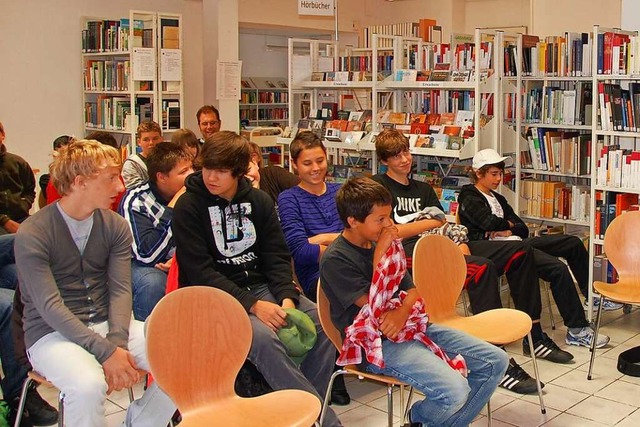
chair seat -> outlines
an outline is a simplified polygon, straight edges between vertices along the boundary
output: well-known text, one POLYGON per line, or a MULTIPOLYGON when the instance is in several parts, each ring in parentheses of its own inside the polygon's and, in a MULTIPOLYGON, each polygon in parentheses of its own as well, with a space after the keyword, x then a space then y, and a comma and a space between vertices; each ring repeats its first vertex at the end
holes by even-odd
POLYGON ((314 424, 320 412, 321 407, 320 400, 310 393, 299 390, 281 390, 257 397, 251 398, 242 398, 235 396, 196 408, 192 412, 183 409, 181 427, 212 427, 216 426, 253 427, 270 427, 274 426, 293 427, 308 427, 314 424))
POLYGON ((445 319, 438 319, 437 324, 446 326, 463 331, 481 340, 497 345, 507 344, 521 339, 531 330, 532 324, 530 316, 522 311, 511 309, 502 308, 491 310, 468 317, 457 316, 445 319))
POLYGON ((33 370, 32 370, 27 373, 27 374, 29 378, 38 383, 47 387, 54 387, 54 385, 50 382, 43 376, 37 372, 33 370))
POLYGON ((630 279, 622 279, 616 283, 607 283, 598 281, 594 281, 594 287, 597 292, 608 298, 621 303, 636 304, 640 304, 640 278, 630 279))
POLYGON ((342 368, 350 374, 355 374, 361 377, 381 382, 398 386, 407 386, 406 383, 393 377, 383 375, 379 375, 366 372, 358 369, 354 365, 349 365, 342 368))

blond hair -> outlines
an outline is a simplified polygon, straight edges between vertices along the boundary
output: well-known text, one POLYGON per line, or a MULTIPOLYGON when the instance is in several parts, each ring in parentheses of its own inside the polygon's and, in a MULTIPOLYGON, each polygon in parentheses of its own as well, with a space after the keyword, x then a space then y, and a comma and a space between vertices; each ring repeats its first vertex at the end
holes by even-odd
POLYGON ((54 159, 49 168, 51 179, 55 188, 60 195, 63 196, 69 193, 72 185, 77 176, 90 177, 96 177, 105 167, 121 167, 121 162, 120 155, 117 149, 100 143, 95 140, 79 140, 62 147, 57 151, 53 153, 54 159))
POLYGON ((136 139, 140 139, 142 135, 142 133, 147 132, 156 132, 160 135, 162 135, 162 131, 160 125, 157 123, 153 121, 142 121, 137 128, 136 133, 136 139))

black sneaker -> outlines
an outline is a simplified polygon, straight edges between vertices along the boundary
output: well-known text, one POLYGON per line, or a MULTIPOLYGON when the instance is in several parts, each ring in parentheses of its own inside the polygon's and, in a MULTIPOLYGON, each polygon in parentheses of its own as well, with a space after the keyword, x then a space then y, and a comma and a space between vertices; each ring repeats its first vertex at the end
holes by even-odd
MULTIPOLYGON (((543 339, 537 342, 535 342, 533 346, 536 357, 541 358, 556 363, 567 363, 575 357, 572 354, 559 348, 551 338, 545 333, 543 333, 543 339)), ((523 340, 523 351, 524 355, 529 356, 531 355, 527 336, 523 340)))
MULTIPOLYGON (((58 422, 58 411, 42 398, 34 387, 28 391, 25 403, 21 425, 24 425, 26 419, 34 426, 49 426, 58 422)), ((15 412, 19 405, 19 398, 13 399, 12 409, 15 412)))
MULTIPOLYGON (((537 389, 536 380, 533 378, 517 364, 512 357, 509 362, 508 368, 499 386, 506 389, 519 394, 528 394, 537 393, 537 389)), ((541 382, 541 389, 545 384, 541 382)))

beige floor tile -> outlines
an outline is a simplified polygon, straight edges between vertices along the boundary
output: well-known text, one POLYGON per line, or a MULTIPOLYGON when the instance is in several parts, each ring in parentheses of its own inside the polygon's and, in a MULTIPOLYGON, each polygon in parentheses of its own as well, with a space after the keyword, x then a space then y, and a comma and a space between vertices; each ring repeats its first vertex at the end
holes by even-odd
POLYGON ((640 406, 640 385, 637 385, 621 381, 615 381, 596 393, 595 396, 615 401, 615 402, 624 403, 636 407, 640 406))
MULTIPOLYGON (((611 359, 606 358, 599 356, 595 359, 592 371, 592 376, 604 376, 617 379, 621 378, 624 375, 618 371, 616 366, 616 362, 611 359)), ((576 368, 576 370, 581 371, 585 373, 585 379, 588 372, 590 362, 588 361, 581 365, 576 368)))
MULTIPOLYGON (((398 417, 402 419, 403 413, 400 408, 405 404, 408 397, 408 388, 405 392, 405 402, 401 405, 400 394, 397 390, 393 395, 393 414, 398 417)), ((367 406, 375 408, 386 413, 387 411, 387 397, 385 393, 385 396, 379 398, 367 403, 367 406)), ((424 398, 421 396, 417 398, 417 400, 415 396, 412 399, 413 402, 424 398)))
POLYGON ((362 405, 364 405, 352 398, 350 403, 347 405, 341 406, 333 405, 329 406, 334 410, 335 413, 339 415, 340 414, 356 408, 362 405))
POLYGON ((583 418, 573 415, 567 413, 563 413, 543 425, 546 427, 599 427, 606 426, 606 424, 603 424, 583 418))
POLYGON ((567 413, 608 425, 614 425, 626 417, 637 409, 636 407, 593 396, 591 396, 573 407, 567 410, 567 413))
MULTIPOLYGON (((488 425, 488 418, 483 415, 478 417, 469 425, 472 427, 487 427, 488 425)), ((499 420, 493 419, 492 422, 492 427, 510 427, 514 425, 499 420)))
POLYGON ((589 394, 592 394, 612 383, 616 379, 605 376, 593 376, 592 380, 587 380, 585 372, 577 370, 574 370, 552 381, 552 383, 557 386, 574 390, 589 394))
POLYGON ((351 398, 361 403, 367 403, 386 395, 386 386, 381 383, 367 380, 359 380, 350 383, 347 387, 351 398))
POLYGON ((637 427, 640 423, 640 409, 638 409, 615 426, 618 427, 637 427))
MULTIPOLYGON (((339 415, 339 418, 345 427, 385 427, 388 425, 387 420, 387 413, 371 407, 365 406, 361 406, 339 415)), ((394 416, 394 421, 396 422, 400 421, 400 418, 394 416)))
POLYGON ((107 416, 107 427, 121 427, 123 422, 124 422, 126 413, 125 411, 121 411, 107 416))
MULTIPOLYGON (((554 363, 541 359, 537 360, 541 382, 547 383, 573 370, 575 366, 571 365, 554 363)), ((531 359, 520 365, 530 376, 534 377, 534 369, 532 359, 531 359)))
MULTIPOLYGON (((548 408, 552 408, 559 411, 564 411, 589 397, 589 394, 561 387, 551 383, 546 385, 543 391, 543 395, 545 406, 548 408)), ((537 394, 522 396, 522 400, 536 404, 539 404, 539 400, 537 394)))
POLYGON ((561 413, 551 408, 546 408, 546 414, 541 413, 539 405, 518 399, 493 412, 493 419, 514 425, 528 427, 539 426, 559 415, 561 413))

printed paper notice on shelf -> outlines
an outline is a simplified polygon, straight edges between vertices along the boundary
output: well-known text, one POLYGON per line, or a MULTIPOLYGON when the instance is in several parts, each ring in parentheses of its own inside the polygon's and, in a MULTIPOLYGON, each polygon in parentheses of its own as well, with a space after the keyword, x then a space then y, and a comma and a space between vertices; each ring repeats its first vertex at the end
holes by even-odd
POLYGON ((160 63, 160 80, 165 81, 182 81, 182 58, 181 49, 161 49, 160 63))
POLYGON ((132 60, 133 64, 133 80, 141 81, 148 80, 155 80, 156 66, 156 60, 153 48, 142 48, 138 47, 133 49, 133 56, 132 60))
POLYGON ((242 61, 223 61, 217 60, 217 79, 216 91, 218 100, 225 99, 240 99, 241 77, 241 73, 242 61))

